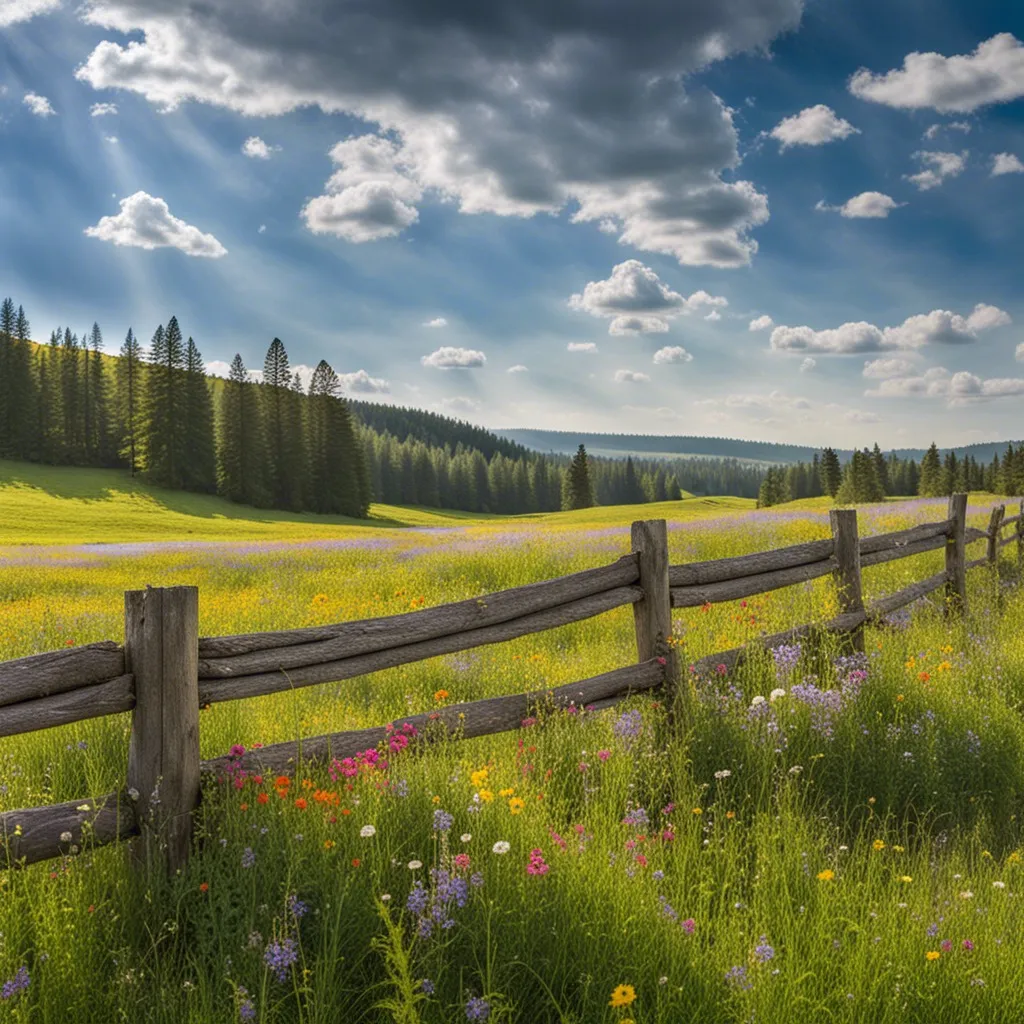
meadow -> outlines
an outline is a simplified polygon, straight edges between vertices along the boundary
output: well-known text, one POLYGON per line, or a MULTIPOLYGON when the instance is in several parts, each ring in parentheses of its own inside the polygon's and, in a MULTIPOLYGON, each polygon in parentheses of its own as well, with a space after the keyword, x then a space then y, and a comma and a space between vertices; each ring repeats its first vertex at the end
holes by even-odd
MULTIPOLYGON (((998 569, 969 573, 969 617, 947 620, 934 600, 867 631, 865 656, 849 655, 838 643, 786 647, 695 682, 699 703, 691 732, 676 732, 658 695, 632 698, 611 710, 540 714, 517 731, 409 752, 399 742, 347 762, 304 766, 279 777, 222 778, 204 785, 197 852, 173 881, 130 870, 124 848, 102 848, 0 876, 0 1021, 173 1022, 573 1022, 1018 1022, 1024 989, 1021 817, 1024 812, 1024 597, 1009 546, 998 569)), ((122 591, 147 585, 198 584, 202 635, 291 628, 428 607, 607 563, 628 551, 631 519, 667 517, 672 563, 725 557, 829 536, 827 509, 820 501, 759 512, 740 499, 712 499, 511 519, 413 522, 426 513, 376 508, 377 526, 169 504, 143 487, 85 477, 58 486, 11 480, 0 491, 0 660, 122 635, 122 591)), ((579 624, 358 679, 214 706, 200 713, 202 755, 392 721, 448 703, 563 684, 636 661, 632 613, 625 607, 579 624)), ((0 810, 106 793, 124 784, 128 715, 0 741, 0 810)), ((827 579, 730 604, 675 613, 675 638, 684 662, 837 611, 827 579)), ((902 500, 859 510, 862 536, 945 517, 944 501, 902 500)), ((941 550, 864 570, 866 597, 889 593, 942 568, 941 550)), ((973 495, 969 523, 983 527, 995 498, 973 495)))

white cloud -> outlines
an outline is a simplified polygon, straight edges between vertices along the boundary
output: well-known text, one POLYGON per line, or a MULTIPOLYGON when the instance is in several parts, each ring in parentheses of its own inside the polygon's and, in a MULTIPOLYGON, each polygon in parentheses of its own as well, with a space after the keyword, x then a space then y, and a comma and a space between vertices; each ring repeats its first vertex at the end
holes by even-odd
POLYGON ((668 330, 670 319, 679 315, 685 315, 710 307, 723 307, 729 304, 725 297, 713 296, 701 289, 688 298, 673 290, 661 281, 657 273, 637 260, 630 259, 613 267, 610 277, 606 280, 588 282, 582 292, 574 294, 569 299, 569 307, 599 317, 610 318, 609 335, 629 335, 641 333, 662 333, 668 330))
POLYGON ((649 383, 651 380, 650 376, 644 373, 621 369, 614 373, 614 379, 616 383, 649 383))
POLYGON ((117 136, 111 135, 105 135, 104 138, 105 141, 112 144, 117 144, 119 140, 117 136))
POLYGON ((115 115, 119 112, 116 104, 112 103, 103 102, 93 104, 90 108, 90 113, 92 117, 96 117, 110 115, 115 115))
POLYGON ((309 105, 372 125, 380 142, 397 146, 405 183, 362 182, 356 195, 317 197, 305 208, 310 227, 363 241, 397 232, 411 223, 422 191, 453 201, 461 212, 527 217, 577 206, 572 221, 615 224, 621 243, 676 257, 683 264, 734 267, 749 263, 757 248, 750 231, 768 219, 767 199, 750 182, 724 180, 740 163, 733 111, 703 85, 689 88, 690 77, 736 53, 765 52, 774 38, 798 26, 804 0, 693 0, 680 6, 642 0, 625 7, 592 4, 505 6, 452 6, 428 19, 416 4, 327 5, 313 18, 301 0, 239 6, 237 0, 204 0, 201 16, 169 0, 104 0, 82 6, 85 23, 109 31, 75 73, 94 88, 132 90, 165 111, 191 101, 214 104, 248 116, 280 115, 309 105), (372 228, 351 232, 352 219, 368 220, 372 228))
POLYGON ((528 372, 528 368, 522 364, 517 364, 508 368, 506 372, 510 374, 528 372))
POLYGON ((447 319, 443 317, 437 317, 423 323, 422 326, 437 329, 446 327, 448 323, 447 319))
POLYGON ((850 422, 860 424, 873 424, 879 422, 879 418, 875 413, 854 409, 847 411, 843 417, 850 422))
POLYGON ((815 368, 817 364, 815 359, 809 356, 804 358, 799 368, 799 372, 804 373, 809 372, 815 368))
POLYGON ((945 130, 957 130, 965 133, 970 133, 972 127, 970 123, 962 121, 956 121, 943 124, 933 124, 923 133, 923 137, 928 140, 933 140, 940 131, 945 130))
POLYGON ((771 328, 774 326, 774 321, 769 315, 762 315, 750 321, 749 326, 749 331, 753 332, 771 328))
POLYGON ((914 364, 907 359, 896 357, 891 358, 881 358, 865 362, 863 372, 864 378, 877 379, 885 379, 912 375, 915 369, 914 364))
POLYGON ((264 224, 260 224, 257 230, 259 234, 265 233, 266 229, 266 225, 264 224))
POLYGON ((704 318, 705 320, 710 321, 716 321, 721 320, 721 314, 717 309, 712 309, 704 318))
POLYGON ((190 256, 217 258, 226 255, 227 251, 215 237, 173 216, 164 200, 140 191, 120 201, 120 213, 102 217, 96 225, 85 229, 86 235, 121 246, 133 246, 148 250, 166 247, 176 248, 190 256))
POLYGON ((429 355, 421 358, 421 363, 425 366, 442 369, 461 368, 475 368, 483 366, 486 362, 486 358, 483 352, 459 347, 447 346, 442 346, 429 355))
POLYGON ((27 21, 36 16, 54 11, 60 6, 61 0, 4 0, 0 5, 0 28, 27 21))
POLYGON ((567 351, 572 352, 578 352, 594 354, 598 352, 598 347, 596 343, 590 342, 569 342, 567 346, 567 351))
POLYGON ((386 380, 372 377, 363 369, 354 372, 338 374, 342 389, 347 392, 363 394, 386 393, 390 391, 390 383, 386 380))
POLYGON ((654 364, 670 364, 683 363, 692 361, 693 357, 686 349, 680 346, 667 346, 658 350, 653 357, 654 364))
POLYGON ((848 322, 837 328, 817 331, 807 326, 794 327, 780 326, 774 329, 770 337, 770 347, 777 351, 804 351, 836 355, 882 352, 892 350, 915 350, 929 344, 967 345, 976 341, 979 332, 1008 324, 1012 321, 1006 311, 980 302, 967 318, 943 309, 912 316, 896 327, 881 328, 866 322, 848 322))
POLYGON ((795 409, 804 410, 811 408, 811 403, 805 398, 797 396, 789 396, 779 390, 774 390, 767 395, 746 393, 730 394, 725 398, 724 403, 728 408, 747 409, 762 411, 774 411, 795 409))
POLYGON ((208 375, 225 378, 229 377, 230 369, 230 364, 222 360, 207 361, 205 365, 205 370, 208 375))
POLYGON ((912 52, 905 57, 903 67, 877 76, 866 69, 859 69, 850 79, 849 90, 859 98, 903 109, 929 108, 942 112, 970 112, 988 104, 1012 101, 1024 96, 1024 47, 1011 33, 1000 33, 981 43, 971 54, 946 57, 937 53, 912 52))
POLYGON ((914 397, 945 399, 950 406, 956 407, 1004 397, 1024 396, 1024 379, 1014 378, 997 378, 983 379, 965 370, 952 374, 943 367, 934 367, 921 376, 893 378, 881 381, 877 389, 865 391, 867 397, 900 399, 914 397))
POLYGON ((1015 352, 1015 358, 1017 361, 1024 362, 1024 342, 1017 345, 1015 352))
POLYGON ((281 146, 270 146, 258 136, 251 136, 245 140, 241 148, 241 152, 248 157, 258 159, 269 160, 272 153, 281 150, 281 146))
POLYGON ((818 146, 830 142, 847 138, 850 134, 858 134, 859 130, 847 121, 837 116, 831 108, 823 104, 817 104, 783 120, 773 128, 769 134, 780 142, 780 151, 794 145, 818 146))
POLYGON ((34 92, 27 92, 23 98, 23 102, 30 110, 32 114, 43 118, 57 114, 47 98, 34 92))
POLYGON ((822 201, 817 202, 815 209, 822 211, 837 211, 845 218, 887 218, 891 211, 905 204, 898 203, 888 195, 875 191, 867 191, 854 196, 838 207, 827 204, 822 201))
POLYGON ((1014 154, 1002 152, 994 155, 991 175, 996 176, 1014 173, 1024 173, 1024 163, 1014 154))
POLYGON ((946 152, 918 151, 911 155, 926 166, 916 174, 902 176, 913 184, 922 191, 937 187, 948 178, 958 176, 966 165, 968 151, 964 150, 961 154, 946 152))
POLYGON ((481 410, 481 403, 471 398, 463 396, 454 396, 456 397, 443 398, 439 404, 444 411, 454 416, 466 416, 478 414, 481 410))

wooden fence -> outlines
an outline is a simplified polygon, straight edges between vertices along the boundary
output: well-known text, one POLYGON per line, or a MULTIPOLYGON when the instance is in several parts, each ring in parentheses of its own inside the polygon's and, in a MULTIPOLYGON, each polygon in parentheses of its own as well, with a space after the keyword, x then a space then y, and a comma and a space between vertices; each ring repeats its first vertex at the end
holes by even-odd
MULTIPOLYGON (((0 868, 21 866, 136 836, 140 862, 175 871, 187 861, 203 772, 219 773, 233 760, 247 770, 290 771, 298 761, 343 758, 387 741, 389 726, 326 735, 250 750, 240 760, 227 755, 201 763, 199 753, 200 706, 361 676, 378 670, 503 641, 580 621, 624 605, 633 606, 638 663, 548 690, 478 700, 403 719, 416 728, 419 741, 440 734, 468 738, 514 729, 538 706, 609 706, 634 693, 664 687, 680 725, 689 725, 695 700, 691 673, 682 674, 678 653, 670 644, 672 609, 726 602, 830 575, 837 586, 840 614, 829 622, 803 625, 756 641, 762 649, 793 641, 820 629, 848 634, 853 645, 863 648, 863 626, 942 588, 948 615, 965 613, 967 569, 996 564, 1001 547, 1016 542, 1018 562, 1024 566, 1024 501, 1017 515, 1006 518, 1004 504, 992 509, 987 531, 966 527, 967 495, 952 495, 946 520, 860 539, 856 510, 831 511, 831 538, 765 552, 693 564, 669 565, 666 520, 632 523, 632 551, 613 564, 460 602, 389 617, 292 630, 207 638, 198 636, 198 588, 185 586, 126 592, 124 646, 110 640, 0 663, 0 738, 132 710, 126 787, 111 795, 0 813, 0 868), (865 605, 860 576, 864 568, 944 547, 944 571, 865 605), (986 539, 986 556, 967 561, 967 544, 986 539)), ((720 664, 736 666, 750 647, 711 654, 694 665, 698 672, 720 664)))

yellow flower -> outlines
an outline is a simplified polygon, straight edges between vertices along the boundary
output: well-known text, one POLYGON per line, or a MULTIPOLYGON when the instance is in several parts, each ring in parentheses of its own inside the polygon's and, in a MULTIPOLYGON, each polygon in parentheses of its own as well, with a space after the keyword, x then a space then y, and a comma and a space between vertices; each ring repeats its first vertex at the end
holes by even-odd
POLYGON ((492 791, 485 789, 481 789, 478 793, 480 800, 488 803, 493 801, 493 795, 492 791))
POLYGON ((1007 858, 1007 863, 1016 863, 1020 862, 1021 858, 1019 853, 1015 851, 1010 854, 1007 858))
POLYGON ((626 984, 620 984, 612 993, 609 1005, 613 1007, 621 1007, 629 1005, 635 1000, 636 996, 634 988, 630 985, 626 984))
POLYGON ((436 795, 432 797, 432 802, 436 804, 440 802, 440 795, 436 795))
POLYGON ((514 797, 509 800, 509 807, 512 814, 520 813, 525 808, 525 802, 520 798, 514 797))
POLYGON ((884 849, 886 844, 880 839, 876 839, 872 844, 874 851, 880 851, 884 849))
POLYGON ((952 664, 947 660, 942 661, 936 667, 936 671, 939 672, 948 671, 952 669, 952 664))
POLYGON ((896 845, 894 844, 891 849, 895 852, 900 853, 904 852, 904 847, 900 845, 896 845))
POLYGON ((906 875, 900 877, 900 881, 903 883, 908 884, 913 881, 912 876, 906 875))
POLYGON ((470 774, 471 783, 475 789, 481 789, 488 777, 488 769, 485 767, 473 772, 470 774))
POLYGON ((698 807, 696 807, 692 809, 692 813, 695 815, 701 815, 702 813, 702 809, 698 807))
POLYGON ((827 869, 820 872, 817 876, 818 880, 827 882, 834 880, 835 876, 834 871, 827 869))
POLYGON ((512 796, 514 793, 514 787, 508 787, 510 788, 503 789, 499 791, 499 796, 503 798, 512 796))
POLYGON ((941 954, 939 951, 932 950, 925 953, 926 961, 934 961, 940 958, 941 954))

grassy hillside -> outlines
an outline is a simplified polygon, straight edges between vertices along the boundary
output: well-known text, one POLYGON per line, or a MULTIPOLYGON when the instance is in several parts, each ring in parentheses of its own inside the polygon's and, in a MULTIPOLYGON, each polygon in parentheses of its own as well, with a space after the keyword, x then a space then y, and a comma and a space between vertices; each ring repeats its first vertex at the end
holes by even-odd
POLYGON ((372 505, 370 520, 266 510, 234 504, 218 497, 163 489, 131 477, 126 471, 47 466, 0 460, 0 544, 34 544, 201 540, 310 540, 348 536, 369 529, 446 526, 517 520, 552 519, 573 523, 624 524, 638 518, 690 518, 753 507, 752 501, 735 498, 712 498, 639 506, 622 506, 514 517, 425 508, 372 505))

